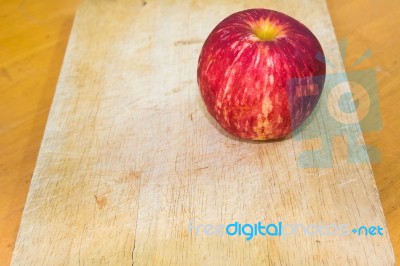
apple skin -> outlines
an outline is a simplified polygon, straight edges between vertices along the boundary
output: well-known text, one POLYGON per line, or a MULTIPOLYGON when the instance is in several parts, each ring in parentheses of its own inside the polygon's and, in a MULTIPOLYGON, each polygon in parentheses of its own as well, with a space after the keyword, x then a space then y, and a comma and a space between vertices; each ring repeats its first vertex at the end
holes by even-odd
POLYGON ((204 43, 198 60, 197 79, 201 95, 208 111, 225 130, 231 134, 242 139, 265 140, 284 138, 293 132, 313 111, 321 95, 325 79, 326 69, 323 50, 317 39, 309 29, 297 20, 280 12, 266 9, 250 9, 232 14, 219 23, 212 31, 204 43))

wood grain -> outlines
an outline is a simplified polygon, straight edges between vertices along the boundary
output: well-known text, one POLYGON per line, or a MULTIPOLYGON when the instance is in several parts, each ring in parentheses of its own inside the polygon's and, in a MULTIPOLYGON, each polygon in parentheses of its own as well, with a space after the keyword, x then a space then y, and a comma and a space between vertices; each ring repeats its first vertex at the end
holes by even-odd
POLYGON ((78 2, 77 0, 67 1, 0 1, 0 265, 9 265, 24 206, 43 133, 65 51, 68 38, 78 2))
MULTIPOLYGON (((23 7, 30 16, 16 11, 15 3, 11 3, 5 8, 3 3, 1 11, 5 12, 1 18, 7 22, 0 25, 13 25, 13 27, 0 27, 2 34, 1 58, 8 59, 2 61, 8 75, 2 75, 1 84, 1 101, 0 108, 7 107, 7 112, 1 111, 1 157, 2 167, 1 180, 5 183, 0 188, 6 193, 1 193, 2 211, 1 219, 2 237, 0 256, 1 262, 7 264, 20 214, 29 180, 47 113, 62 57, 71 19, 74 11, 74 2, 50 4, 46 0, 35 4, 26 2, 23 7), (41 16, 56 6, 59 12, 52 12, 46 19, 41 16), (37 89, 33 90, 31 84, 35 84, 37 89), (50 34, 44 39, 44 33, 50 34), (11 75, 12 81, 6 77, 11 75), (65 22, 65 27, 59 26, 65 22)), ((389 29, 380 39, 366 33, 377 28, 395 29, 399 17, 389 1, 382 1, 378 8, 372 3, 363 3, 362 8, 356 2, 334 1, 329 6, 338 36, 349 37, 349 55, 354 58, 368 48, 372 49, 375 56, 363 64, 378 65, 383 69, 378 75, 379 81, 379 89, 384 127, 377 137, 370 134, 366 136, 367 144, 370 138, 380 148, 383 158, 381 163, 373 166, 387 217, 393 243, 395 247, 399 244, 398 229, 395 224, 399 206, 395 191, 400 184, 395 178, 398 171, 395 158, 398 158, 399 150, 396 146, 391 144, 399 124, 391 107, 398 97, 396 72, 400 71, 394 57, 396 53, 393 48, 399 35, 391 34, 389 29), (379 19, 365 21, 362 17, 366 14, 379 19), (355 33, 354 29, 363 29, 355 33)), ((97 195, 101 206, 104 201, 104 195, 97 195)), ((138 176, 137 171, 122 179, 138 176)), ((346 67, 351 66, 351 62, 346 61, 346 67)))
POLYGON ((400 149, 397 144, 400 133, 400 119, 398 119, 398 103, 400 99, 400 66, 399 59, 400 47, 397 45, 400 41, 398 26, 400 22, 400 11, 397 1, 386 0, 377 2, 376 1, 327 1, 338 38, 347 40, 348 44, 345 66, 347 71, 355 71, 365 69, 376 69, 379 98, 379 105, 382 122, 382 129, 374 132, 363 132, 366 143, 378 149, 381 155, 380 161, 372 166, 386 218, 392 242, 396 256, 396 261, 400 262, 400 228, 398 224, 400 220, 400 173, 400 149), (365 53, 369 48, 372 52, 372 56, 358 65, 354 64, 359 57, 365 53))
MULTIPOLYGON (((302 145, 291 140, 268 143, 242 142, 223 134, 205 112, 198 95, 195 78, 197 57, 202 42, 212 28, 220 19, 233 12, 247 7, 240 3, 205 5, 200 2, 144 3, 127 1, 108 2, 87 1, 78 12, 39 155, 14 254, 14 264, 76 264, 82 261, 95 264, 111 263, 124 264, 132 262, 158 264, 245 263, 258 264, 263 262, 306 263, 390 263, 392 259, 389 238, 332 237, 328 238, 296 236, 287 240, 260 238, 248 244, 241 239, 215 238, 194 235, 187 232, 187 221, 214 223, 272 221, 309 224, 328 223, 364 225, 377 224, 385 226, 369 164, 358 165, 346 163, 346 145, 337 146, 333 154, 334 168, 307 171, 298 167, 296 159, 302 151, 302 145), (207 23, 195 24, 203 18, 207 23), (271 247, 265 254, 263 246, 271 247), (373 254, 367 259, 364 254, 373 254)), ((321 2, 305 3, 314 7, 307 11, 292 3, 273 6, 301 20, 312 29, 320 40, 325 51, 338 69, 328 69, 328 73, 340 70, 340 58, 325 3, 321 2)), ((328 127, 323 118, 311 121, 321 128, 328 127)), ((359 127, 353 127, 353 134, 361 134, 359 127)), ((358 119, 353 116, 345 119, 352 121, 358 119)), ((365 151, 358 156, 367 156, 365 151)))

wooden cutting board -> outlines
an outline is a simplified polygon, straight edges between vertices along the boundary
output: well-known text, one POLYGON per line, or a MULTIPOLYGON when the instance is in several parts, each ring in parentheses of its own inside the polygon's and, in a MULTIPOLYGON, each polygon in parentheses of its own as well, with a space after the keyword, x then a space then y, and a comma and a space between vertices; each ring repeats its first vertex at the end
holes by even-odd
MULTIPOLYGON (((226 135, 208 115, 199 95, 196 80, 197 59, 203 42, 214 26, 229 14, 246 8, 263 7, 281 11, 301 21, 311 29, 320 41, 330 62, 327 69, 333 83, 337 81, 340 89, 332 93, 349 92, 348 82, 339 74, 344 72, 339 51, 327 8, 323 0, 259 1, 200 1, 166 0, 160 1, 94 0, 85 2, 77 13, 30 189, 12 261, 12 265, 76 265, 81 264, 110 265, 251 265, 262 264, 393 265, 394 257, 366 149, 362 145, 351 158, 346 140, 355 138, 363 145, 363 141, 356 114, 336 113, 346 126, 331 128, 323 100, 303 129, 319 129, 321 135, 332 137, 328 134, 332 129, 337 133, 331 144, 320 153, 309 153, 308 149, 321 149, 321 138, 310 141, 303 140, 300 133, 284 141, 266 142, 241 141, 226 135), (355 227, 382 226, 383 236, 360 235, 351 233, 345 236, 298 233, 288 237, 256 236, 248 242, 243 236, 206 236, 201 226, 234 223, 272 223, 313 225, 346 224, 355 227), (331 156, 331 165, 321 167, 315 163, 324 152, 331 156)), ((354 107, 350 100, 347 107, 354 107)))

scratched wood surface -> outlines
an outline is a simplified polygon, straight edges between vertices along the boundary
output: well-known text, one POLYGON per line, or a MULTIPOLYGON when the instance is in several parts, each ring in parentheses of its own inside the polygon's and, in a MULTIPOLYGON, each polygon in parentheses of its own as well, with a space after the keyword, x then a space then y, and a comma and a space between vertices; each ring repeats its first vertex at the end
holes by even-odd
MULTIPOLYGON (((266 7, 285 12, 306 24, 317 36, 332 64, 328 66, 328 73, 342 72, 339 52, 325 1, 287 1, 283 3, 270 1, 164 1, 85 1, 77 13, 33 177, 12 261, 12 265, 109 264, 189 265, 194 264, 222 265, 261 264, 329 264, 390 265, 395 262, 370 164, 347 163, 347 151, 343 136, 335 140, 332 156, 333 168, 300 168, 297 159, 308 148, 315 147, 315 143, 297 141, 293 138, 275 142, 245 142, 230 137, 223 133, 206 112, 197 90, 196 79, 197 58, 203 42, 213 27, 222 19, 233 12, 250 7, 266 7), (199 224, 275 222, 313 224, 381 225, 386 233, 381 237, 339 236, 306 236, 300 233, 285 239, 274 237, 256 237, 249 242, 240 237, 198 235, 187 230, 189 221, 199 224)), ((316 118, 309 122, 310 126, 327 127, 325 120, 316 118)), ((363 143, 359 127, 354 125, 352 132, 363 143)), ((357 116, 343 116, 349 122, 357 121, 357 116)), ((349 91, 348 83, 341 83, 341 89, 349 91)), ((365 150, 356 156, 368 157, 365 150)))

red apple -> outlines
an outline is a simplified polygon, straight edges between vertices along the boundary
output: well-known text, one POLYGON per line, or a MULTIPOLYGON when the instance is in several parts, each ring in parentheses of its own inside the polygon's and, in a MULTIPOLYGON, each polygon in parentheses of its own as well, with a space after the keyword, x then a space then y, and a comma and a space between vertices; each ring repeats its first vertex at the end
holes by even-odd
POLYGON ((326 69, 322 47, 317 39, 309 29, 297 20, 280 12, 264 9, 250 9, 232 14, 219 23, 212 31, 204 43, 198 62, 198 83, 202 97, 208 111, 225 130, 233 135, 244 139, 263 140, 283 138, 291 133, 311 114, 317 103, 323 88, 326 69))

